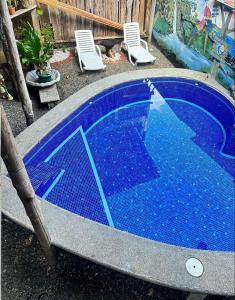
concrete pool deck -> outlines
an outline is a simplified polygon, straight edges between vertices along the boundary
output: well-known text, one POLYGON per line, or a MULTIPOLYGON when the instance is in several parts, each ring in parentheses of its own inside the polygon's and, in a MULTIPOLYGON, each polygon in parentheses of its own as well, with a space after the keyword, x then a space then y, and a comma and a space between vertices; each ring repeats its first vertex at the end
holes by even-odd
MULTIPOLYGON (((39 199, 39 203, 51 237, 53 244, 61 248, 83 257, 128 274, 155 283, 184 290, 210 294, 233 295, 234 276, 234 268, 233 264, 234 254, 229 252, 215 252, 189 249, 171 246, 155 242, 113 229, 80 217, 39 199), (199 277, 193 277, 187 272, 185 264, 188 259, 193 257, 201 261, 205 272, 199 277)), ((124 73, 112 76, 93 83, 71 96, 64 102, 53 109, 28 128, 17 137, 20 152, 23 156, 54 127, 73 111, 90 98, 100 92, 114 85, 127 81, 149 77, 172 76, 194 79, 205 83, 219 91, 232 101, 225 90, 205 74, 179 69, 153 69, 151 70, 142 70, 124 73)), ((9 179, 3 176, 2 210, 7 216, 28 229, 32 229, 20 201, 17 201, 17 196, 9 179)))

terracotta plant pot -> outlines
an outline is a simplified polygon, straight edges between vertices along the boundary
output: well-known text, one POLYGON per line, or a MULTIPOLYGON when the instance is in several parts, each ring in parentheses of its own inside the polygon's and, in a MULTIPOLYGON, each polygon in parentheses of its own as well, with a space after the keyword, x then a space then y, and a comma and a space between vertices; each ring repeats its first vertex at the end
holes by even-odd
POLYGON ((16 8, 14 7, 8 7, 9 13, 10 15, 14 15, 16 12, 16 8))

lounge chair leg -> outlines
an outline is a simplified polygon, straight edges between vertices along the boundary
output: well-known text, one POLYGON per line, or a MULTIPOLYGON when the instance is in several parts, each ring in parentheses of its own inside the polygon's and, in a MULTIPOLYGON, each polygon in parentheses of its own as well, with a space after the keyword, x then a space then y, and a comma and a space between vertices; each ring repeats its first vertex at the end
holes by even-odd
POLYGON ((133 63, 133 62, 130 55, 129 54, 128 52, 128 57, 130 62, 133 66, 137 65, 137 63, 133 63))
POLYGON ((83 70, 82 63, 83 62, 79 61, 80 69, 83 74, 83 70))
POLYGON ((204 294, 190 293, 189 293, 187 297, 186 296, 186 300, 204 300, 207 296, 208 295, 204 294))

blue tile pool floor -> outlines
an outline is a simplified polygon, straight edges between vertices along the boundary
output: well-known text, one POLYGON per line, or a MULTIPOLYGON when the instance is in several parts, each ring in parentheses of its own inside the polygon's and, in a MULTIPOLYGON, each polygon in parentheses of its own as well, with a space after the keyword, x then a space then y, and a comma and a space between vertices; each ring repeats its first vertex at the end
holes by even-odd
POLYGON ((162 78, 158 79, 149 79, 127 83, 103 92, 90 100, 55 128, 37 145, 26 155, 25 160, 31 180, 37 194, 48 201, 65 209, 90 219, 146 238, 173 245, 206 250, 225 251, 234 251, 234 143, 233 136, 234 110, 232 105, 221 95, 200 83, 183 79, 162 78))

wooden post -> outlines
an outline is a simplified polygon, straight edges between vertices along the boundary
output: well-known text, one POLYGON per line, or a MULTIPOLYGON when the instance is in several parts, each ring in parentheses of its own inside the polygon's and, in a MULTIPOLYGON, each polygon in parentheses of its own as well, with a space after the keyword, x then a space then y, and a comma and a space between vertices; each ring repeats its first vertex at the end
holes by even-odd
POLYGON ((23 204, 27 214, 33 226, 36 235, 42 247, 50 265, 55 265, 56 263, 55 249, 51 244, 50 239, 45 226, 43 223, 43 219, 37 204, 37 199, 29 178, 25 167, 22 159, 17 149, 16 141, 15 140, 9 124, 4 110, 2 106, 1 107, 1 155, 4 162, 8 171, 10 177, 19 197, 23 204))
POLYGON ((19 96, 21 100, 23 109, 26 118, 26 122, 28 126, 34 122, 34 117, 31 100, 29 96, 25 80, 21 64, 17 47, 13 28, 11 20, 9 14, 7 4, 5 0, 0 0, 0 12, 2 20, 3 27, 7 42, 12 66, 16 75, 19 96))
MULTIPOLYGON (((36 9, 34 9, 30 12, 32 25, 36 30, 40 30, 39 18, 38 17, 36 11, 36 9)), ((25 1, 27 3, 27 7, 31 7, 35 5, 37 5, 36 0, 29 0, 25 1)))

